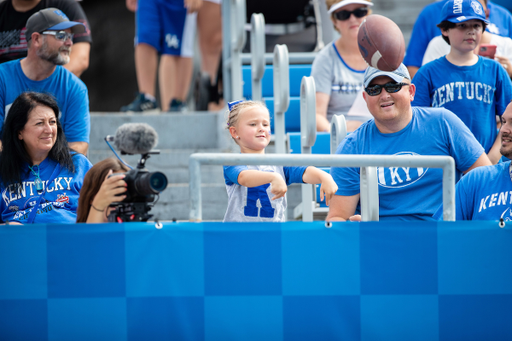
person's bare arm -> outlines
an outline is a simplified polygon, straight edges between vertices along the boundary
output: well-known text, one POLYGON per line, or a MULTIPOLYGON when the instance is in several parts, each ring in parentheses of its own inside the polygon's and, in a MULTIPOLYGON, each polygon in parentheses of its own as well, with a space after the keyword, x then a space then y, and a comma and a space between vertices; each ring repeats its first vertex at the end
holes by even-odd
POLYGON ((238 182, 241 186, 250 187, 255 187, 267 184, 271 184, 271 193, 274 194, 273 200, 277 199, 284 196, 287 190, 287 186, 285 181, 281 175, 277 173, 271 172, 267 172, 255 170, 245 170, 240 172, 238 176, 238 182))
POLYGON ((346 196, 334 195, 332 199, 329 208, 329 212, 326 221, 343 221, 352 220, 356 221, 360 220, 360 215, 354 216, 360 196, 360 193, 352 196, 346 196))
POLYGON ((89 65, 90 47, 90 42, 78 42, 80 43, 73 44, 70 55, 70 62, 64 65, 65 68, 74 74, 79 78, 83 72, 87 69, 89 65))
POLYGON ((497 164, 501 158, 502 156, 500 152, 501 144, 501 130, 498 134, 496 139, 488 154, 487 153, 488 157, 492 164, 497 164))
POLYGON ((330 97, 329 95, 321 92, 316 92, 316 119, 317 131, 322 132, 328 132, 330 128, 330 125, 327 119, 327 110, 330 97))
POLYGON ((465 174, 477 167, 484 166, 492 165, 492 164, 488 157, 486 153, 484 152, 475 162, 472 166, 470 166, 467 170, 463 172, 465 174))
POLYGON ((331 175, 324 171, 312 166, 308 166, 306 170, 303 175, 303 182, 310 184, 321 184, 320 191, 320 200, 322 201, 325 195, 326 206, 329 206, 331 199, 335 194, 338 188, 337 184, 333 179, 331 175))
POLYGON ((407 66, 407 68, 409 72, 411 79, 412 81, 412 79, 419 69, 419 67, 413 66, 407 66))
POLYGON ((503 67, 506 71, 510 78, 511 77, 512 79, 512 64, 510 60, 506 57, 505 57, 497 55, 495 56, 495 60, 499 62, 503 67))
POLYGON ((201 8, 203 0, 184 0, 184 7, 187 8, 187 12, 189 13, 193 13, 198 11, 201 8))
POLYGON ((70 148, 77 152, 87 156, 88 147, 88 143, 84 142, 69 142, 68 144, 70 148))

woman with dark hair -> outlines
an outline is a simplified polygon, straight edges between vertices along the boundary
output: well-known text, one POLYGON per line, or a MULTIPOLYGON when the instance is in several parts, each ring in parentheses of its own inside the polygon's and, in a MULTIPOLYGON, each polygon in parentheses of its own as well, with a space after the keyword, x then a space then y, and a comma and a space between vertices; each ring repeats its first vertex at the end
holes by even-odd
POLYGON ((0 188, 3 199, 0 203, 0 221, 5 222, 32 223, 74 223, 76 219, 76 212, 79 194, 85 174, 92 166, 85 156, 70 150, 58 118, 59 110, 56 100, 50 95, 36 92, 23 92, 13 103, 7 115, 2 134, 2 142, 3 148, 0 154, 0 188))
POLYGON ((77 216, 77 223, 102 223, 108 221, 109 207, 112 202, 121 201, 127 196, 122 194, 126 191, 127 185, 124 180, 125 174, 115 174, 129 171, 129 168, 115 158, 108 158, 97 163, 89 170, 85 176, 81 193, 80 194, 77 216))

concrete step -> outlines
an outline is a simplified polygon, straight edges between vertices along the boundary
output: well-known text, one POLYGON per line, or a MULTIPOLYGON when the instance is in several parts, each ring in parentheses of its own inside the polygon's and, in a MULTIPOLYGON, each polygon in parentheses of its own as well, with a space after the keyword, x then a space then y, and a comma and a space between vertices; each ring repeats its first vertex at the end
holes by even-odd
POLYGON ((155 129, 159 137, 157 148, 162 149, 194 149, 201 148, 205 149, 216 148, 229 148, 230 144, 229 133, 224 129, 225 125, 223 113, 219 112, 191 112, 180 114, 171 114, 155 112, 150 114, 122 113, 111 113, 91 112, 91 121, 90 150, 104 150, 109 149, 104 140, 107 135, 114 135, 118 127, 125 123, 147 123, 155 129))
MULTIPOLYGON (((218 153, 223 151, 216 149, 181 149, 175 150, 163 149, 159 155, 153 155, 146 161, 146 168, 150 171, 160 171, 167 175, 169 183, 189 183, 189 156, 194 153, 202 153, 213 152, 218 153)), ((202 183, 223 183, 223 173, 222 166, 208 165, 203 165, 201 168, 202 183)), ((111 157, 115 157, 111 150, 91 150, 89 153, 89 159, 93 164, 106 158, 111 157)), ((120 155, 122 159, 130 165, 136 167, 141 155, 120 155)))

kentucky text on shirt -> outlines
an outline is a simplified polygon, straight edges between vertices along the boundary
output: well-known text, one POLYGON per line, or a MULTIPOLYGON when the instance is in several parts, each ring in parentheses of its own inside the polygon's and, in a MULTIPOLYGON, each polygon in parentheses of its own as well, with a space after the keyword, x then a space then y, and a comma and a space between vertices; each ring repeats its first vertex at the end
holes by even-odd
POLYGON ((432 102, 432 107, 441 107, 448 102, 456 100, 473 100, 482 101, 485 103, 491 104, 493 100, 495 88, 479 82, 451 82, 440 87, 435 90, 432 102))
POLYGON ((491 207, 503 205, 503 206, 512 204, 512 191, 507 191, 503 192, 495 193, 494 194, 486 196, 485 198, 481 199, 478 213, 479 212, 486 209, 491 207), (510 202, 507 202, 508 196, 510 193, 510 202))
MULTIPOLYGON (((30 196, 37 195, 37 192, 35 188, 34 181, 24 181, 21 186, 17 186, 17 184, 12 184, 7 187, 2 193, 2 197, 7 207, 10 202, 16 200, 30 196)), ((71 177, 58 177, 48 186, 48 181, 43 181, 43 188, 48 187, 46 192, 49 193, 59 190, 70 190, 70 184, 73 178, 71 177)))

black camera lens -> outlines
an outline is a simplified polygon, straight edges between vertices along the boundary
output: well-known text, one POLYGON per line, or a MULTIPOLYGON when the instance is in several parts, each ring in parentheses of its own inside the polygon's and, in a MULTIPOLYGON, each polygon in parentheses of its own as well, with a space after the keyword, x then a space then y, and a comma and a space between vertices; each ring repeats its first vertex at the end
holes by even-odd
POLYGON ((144 195, 157 194, 164 190, 167 186, 168 182, 167 177, 161 172, 147 172, 149 173, 144 173, 137 177, 134 182, 135 191, 136 191, 138 195, 144 195))

